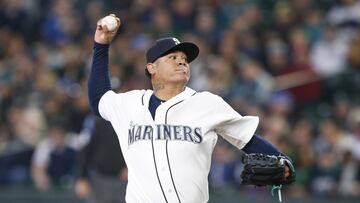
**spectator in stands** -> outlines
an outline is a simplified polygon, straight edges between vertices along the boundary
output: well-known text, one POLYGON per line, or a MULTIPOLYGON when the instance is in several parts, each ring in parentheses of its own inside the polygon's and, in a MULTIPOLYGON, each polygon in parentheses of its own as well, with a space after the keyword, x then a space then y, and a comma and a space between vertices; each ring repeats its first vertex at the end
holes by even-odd
POLYGON ((312 143, 314 135, 313 127, 309 120, 303 118, 298 121, 294 124, 293 128, 290 134, 293 138, 293 147, 290 154, 297 168, 297 180, 295 184, 291 189, 292 194, 295 196, 306 196, 308 192, 308 189, 312 167, 314 164, 314 160, 315 156, 314 151, 312 147, 312 143))
POLYGON ((37 189, 44 191, 52 188, 53 187, 69 187, 74 178, 74 171, 76 151, 77 148, 76 143, 76 138, 66 133, 66 130, 61 123, 53 123, 48 131, 48 135, 36 148, 33 156, 32 165, 32 174, 33 180, 37 189))
POLYGON ((315 72, 319 74, 322 77, 328 77, 335 76, 340 73, 343 72, 346 67, 346 57, 348 49, 348 45, 344 38, 338 36, 338 32, 336 28, 330 25, 328 25, 325 29, 323 38, 319 41, 315 43, 311 51, 310 56, 310 61, 315 72))
POLYGON ((232 84, 229 95, 229 99, 232 105, 236 108, 240 110, 246 110, 247 106, 251 104, 264 105, 269 99, 274 89, 274 81, 270 74, 265 71, 264 68, 257 60, 246 59, 239 63, 235 76, 235 80, 232 84))
POLYGON ((225 141, 221 139, 219 139, 213 153, 213 162, 211 166, 209 177, 209 181, 211 185, 212 189, 217 190, 221 188, 229 188, 234 187, 238 183, 239 179, 236 175, 235 171, 237 166, 237 159, 236 152, 230 148, 225 141))
POLYGON ((328 196, 334 194, 336 194, 337 186, 339 178, 340 170, 340 166, 333 157, 333 152, 332 154, 331 150, 327 149, 322 151, 317 154, 315 164, 313 168, 312 169, 310 179, 310 190, 313 194, 321 196, 328 196))
POLYGON ((127 182, 127 169, 122 154, 117 136, 110 123, 101 119, 97 119, 93 130, 92 131, 89 143, 79 152, 79 156, 77 162, 77 179, 75 185, 75 192, 80 198, 85 199, 90 203, 125 203, 125 193, 127 182))
POLYGON ((360 1, 356 0, 340 0, 339 4, 333 6, 330 10, 327 17, 329 22, 333 25, 338 27, 339 28, 353 28, 357 26, 360 26, 360 1))

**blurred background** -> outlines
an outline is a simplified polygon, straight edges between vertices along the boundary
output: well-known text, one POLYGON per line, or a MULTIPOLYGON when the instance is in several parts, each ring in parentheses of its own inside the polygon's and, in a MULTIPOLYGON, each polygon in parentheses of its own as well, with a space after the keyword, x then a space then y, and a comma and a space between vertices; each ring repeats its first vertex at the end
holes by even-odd
MULTIPOLYGON (((112 86, 116 91, 151 88, 144 73, 145 61, 145 52, 154 40, 163 37, 174 36, 183 41, 192 41, 200 47, 200 55, 191 65, 192 76, 189 86, 198 91, 207 90, 221 96, 243 115, 256 115, 261 118, 257 133, 268 139, 293 159, 297 170, 297 182, 283 191, 285 202, 360 202, 360 0, 131 0, 0 0, 0 202, 45 202, 87 202, 95 192, 91 179, 92 171, 102 171, 109 180, 117 180, 122 190, 126 184, 126 169, 112 128, 91 114, 87 98, 87 77, 91 62, 94 32, 97 20, 111 12, 121 17, 122 25, 115 40, 111 45, 109 66, 112 86), (108 139, 100 138, 108 133, 108 139), (105 149, 112 144, 112 150, 105 149)), ((242 167, 237 149, 220 139, 213 153, 213 161, 209 178, 211 203, 234 202, 277 202, 277 197, 271 197, 269 188, 244 187, 239 184, 242 167)))

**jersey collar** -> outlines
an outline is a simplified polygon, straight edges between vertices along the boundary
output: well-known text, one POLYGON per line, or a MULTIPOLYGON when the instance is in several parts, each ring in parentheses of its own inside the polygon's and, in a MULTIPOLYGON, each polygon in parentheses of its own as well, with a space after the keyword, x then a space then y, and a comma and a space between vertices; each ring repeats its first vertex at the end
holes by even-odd
MULTIPOLYGON (((180 93, 167 101, 162 103, 161 105, 165 105, 165 107, 169 107, 178 102, 186 99, 190 97, 196 93, 196 91, 188 87, 185 87, 185 90, 180 93)), ((143 98, 143 104, 146 109, 148 109, 149 102, 150 98, 153 93, 153 90, 146 90, 146 91, 143 98)))

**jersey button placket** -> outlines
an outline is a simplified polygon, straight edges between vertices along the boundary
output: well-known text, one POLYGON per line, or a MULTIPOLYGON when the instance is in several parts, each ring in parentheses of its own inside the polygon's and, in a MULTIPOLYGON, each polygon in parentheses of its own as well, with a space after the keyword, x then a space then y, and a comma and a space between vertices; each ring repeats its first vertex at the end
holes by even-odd
MULTIPOLYGON (((169 168, 167 160, 166 145, 166 140, 154 140, 155 146, 156 162, 157 162, 160 181, 164 190, 168 202, 178 202, 178 199, 175 192, 174 193, 173 185, 171 179, 169 168)), ((166 110, 163 106, 159 106, 157 110, 156 109, 155 122, 157 124, 163 125, 167 123, 166 122, 165 118, 166 110)))

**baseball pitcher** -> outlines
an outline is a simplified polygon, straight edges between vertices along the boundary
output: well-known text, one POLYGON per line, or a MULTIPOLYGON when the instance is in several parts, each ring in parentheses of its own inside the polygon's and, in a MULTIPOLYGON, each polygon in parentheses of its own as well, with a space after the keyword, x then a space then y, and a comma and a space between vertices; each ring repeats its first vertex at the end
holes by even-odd
POLYGON ((190 42, 181 42, 175 38, 165 38, 157 40, 146 52, 146 74, 151 82, 153 89, 132 91, 117 93, 111 90, 108 67, 108 57, 109 47, 121 23, 119 18, 113 15, 117 22, 117 28, 109 30, 106 25, 98 23, 94 38, 93 60, 88 83, 88 94, 92 111, 106 120, 110 121, 117 134, 121 149, 128 168, 128 183, 126 193, 126 203, 207 203, 209 198, 208 185, 208 174, 210 169, 212 152, 219 136, 221 136, 234 146, 248 154, 244 159, 245 169, 242 175, 244 184, 265 185, 280 185, 290 183, 294 181, 295 174, 290 160, 284 156, 270 143, 254 133, 258 125, 259 119, 254 116, 242 116, 234 110, 220 97, 209 92, 198 92, 186 86, 190 76, 190 64, 199 54, 198 46, 190 42))

